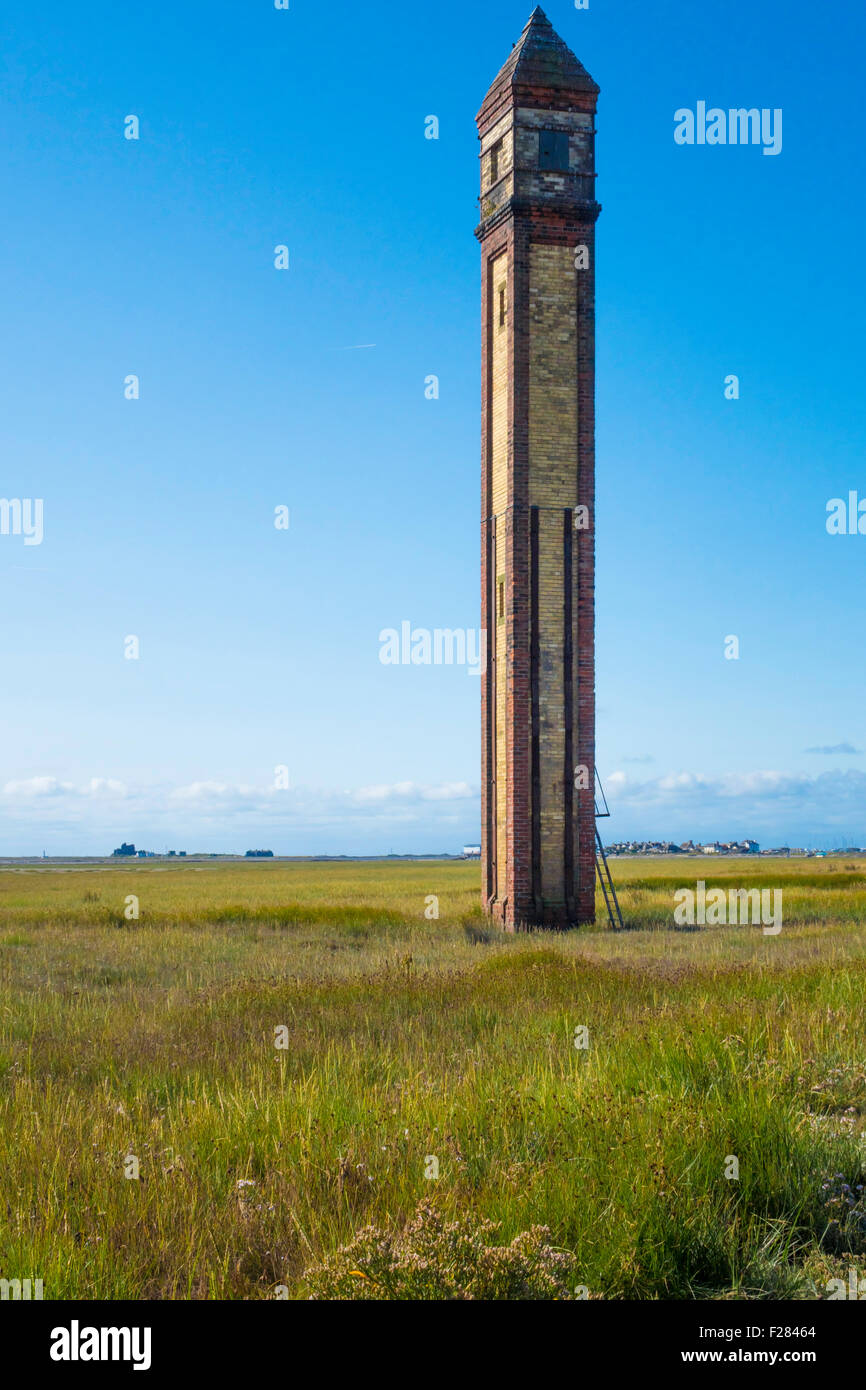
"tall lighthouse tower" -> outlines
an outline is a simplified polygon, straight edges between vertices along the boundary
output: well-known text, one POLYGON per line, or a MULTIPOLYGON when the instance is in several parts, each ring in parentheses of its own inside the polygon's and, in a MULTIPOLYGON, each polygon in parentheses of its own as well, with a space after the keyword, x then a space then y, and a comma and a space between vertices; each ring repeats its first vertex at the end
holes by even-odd
POLYGON ((536 926, 563 928, 595 920, 594 466, 595 304, 595 112, 599 88, 538 7, 487 94, 477 119, 480 140, 482 288, 482 626, 488 633, 488 664, 482 684, 482 859, 484 907, 509 931, 536 926))

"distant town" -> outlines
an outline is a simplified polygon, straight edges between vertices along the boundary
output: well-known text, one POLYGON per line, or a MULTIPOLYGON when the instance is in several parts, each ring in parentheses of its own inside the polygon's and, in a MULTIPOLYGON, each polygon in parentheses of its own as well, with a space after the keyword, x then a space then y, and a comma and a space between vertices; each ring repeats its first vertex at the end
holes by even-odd
MULTIPOLYGON (((134 844, 124 842, 112 852, 112 857, 133 858, 144 859, 174 857, 183 858, 188 857, 241 857, 237 856, 209 855, 205 853, 197 853, 192 856, 188 856, 186 850, 167 850, 163 852, 137 849, 134 844)), ((275 853, 271 850, 246 850, 244 858, 273 858, 275 853)))
MULTIPOLYGON (((702 843, 691 840, 680 843, 669 841, 623 841, 604 846, 608 857, 695 855, 821 858, 837 854, 866 854, 866 850, 848 845, 828 850, 783 846, 762 849, 756 840, 747 839, 739 841, 702 843)), ((244 854, 218 852, 175 850, 155 851, 136 848, 134 844, 124 842, 111 853, 113 858, 157 859, 172 858, 267 859, 279 858, 311 860, 315 861, 401 859, 407 860, 448 859, 481 860, 480 844, 464 845, 460 853, 396 854, 392 852, 386 855, 276 855, 272 849, 247 850, 244 854)))
POLYGON ((605 847, 605 852, 608 856, 687 855, 727 855, 731 856, 758 855, 769 857, 824 857, 828 854, 857 854, 865 851, 858 848, 846 846, 833 850, 822 850, 784 846, 762 849, 756 840, 747 839, 739 842, 715 842, 703 844, 691 840, 678 844, 674 842, 639 841, 619 842, 605 847))

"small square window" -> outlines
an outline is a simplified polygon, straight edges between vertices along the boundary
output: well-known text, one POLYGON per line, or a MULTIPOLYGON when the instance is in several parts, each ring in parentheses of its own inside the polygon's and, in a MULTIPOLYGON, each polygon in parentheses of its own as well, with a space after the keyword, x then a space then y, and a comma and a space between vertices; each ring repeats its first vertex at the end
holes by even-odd
POLYGON ((568 132, 548 130, 541 130, 539 134, 539 169, 546 170, 567 171, 569 167, 569 139, 568 132))

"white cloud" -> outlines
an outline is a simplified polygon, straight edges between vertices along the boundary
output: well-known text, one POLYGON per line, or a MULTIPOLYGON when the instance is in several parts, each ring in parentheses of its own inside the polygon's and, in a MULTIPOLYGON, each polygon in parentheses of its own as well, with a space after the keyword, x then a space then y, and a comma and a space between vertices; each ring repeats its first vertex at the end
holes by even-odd
POLYGON ((858 756, 862 754, 863 750, 858 749, 849 742, 844 742, 833 745, 826 745, 807 748, 805 752, 809 754, 815 754, 828 756, 845 755, 858 756))
POLYGON ((351 799, 361 803, 368 802, 407 801, 448 801, 469 799, 478 795, 477 789, 473 790, 467 782, 446 783, 436 786, 419 785, 413 782, 401 782, 363 788, 347 794, 351 799))
POLYGON ((713 776, 687 771, 671 772, 653 779, 634 780, 620 769, 603 779, 616 823, 626 837, 654 836, 680 838, 689 834, 709 832, 725 838, 730 834, 769 833, 778 844, 790 836, 812 838, 843 832, 866 844, 866 773, 854 770, 825 772, 817 775, 787 773, 777 770, 758 770, 713 776))
POLYGON ((3 795, 11 798, 28 800, 35 798, 65 796, 76 793, 73 783, 59 781, 56 777, 43 776, 24 780, 7 782, 3 788, 3 795))
POLYGON ((126 796, 126 786, 116 779, 93 777, 83 784, 79 786, 52 776, 41 776, 23 780, 15 780, 6 782, 2 790, 3 796, 15 800, 27 801, 44 798, 119 797, 126 796))
POLYGON ((128 794, 125 784, 115 779, 93 777, 82 790, 83 795, 124 797, 128 794))
POLYGON ((464 841, 478 839, 479 791, 464 782, 425 784, 407 781, 343 790, 296 787, 257 786, 207 778, 178 786, 162 783, 127 785, 113 778, 93 777, 80 785, 51 775, 7 782, 0 795, 0 855, 31 854, 47 847, 49 853, 108 853, 124 839, 147 849, 168 847, 242 853, 246 848, 271 847, 278 853, 317 853, 458 852, 464 841))
MULTIPOLYGON (((464 837, 478 840, 479 790, 466 782, 419 783, 410 780, 339 790, 304 787, 257 786, 216 779, 203 779, 178 786, 163 783, 128 785, 116 778, 96 776, 79 783, 50 775, 7 781, 0 793, 0 854, 29 852, 44 839, 53 852, 68 852, 73 844, 108 852, 123 839, 153 847, 164 845, 237 851, 263 844, 281 853, 349 853, 458 848, 464 837)), ((610 838, 758 838, 764 843, 815 843, 849 836, 866 845, 866 772, 849 769, 811 775, 764 769, 716 776, 678 769, 649 779, 618 769, 603 778, 612 815, 604 834, 610 838)))
POLYGON ((258 791, 253 787, 239 786, 211 781, 200 781, 171 790, 168 794, 169 799, 185 802, 206 803, 229 805, 254 800, 269 795, 266 790, 258 791))
POLYGON ((632 780, 623 771, 615 771, 606 780, 607 785, 616 788, 622 801, 630 802, 687 800, 696 796, 709 799, 771 798, 798 797, 866 796, 866 774, 858 771, 830 772, 814 775, 785 773, 777 770, 759 770, 713 777, 693 772, 669 773, 657 778, 643 781, 632 780))

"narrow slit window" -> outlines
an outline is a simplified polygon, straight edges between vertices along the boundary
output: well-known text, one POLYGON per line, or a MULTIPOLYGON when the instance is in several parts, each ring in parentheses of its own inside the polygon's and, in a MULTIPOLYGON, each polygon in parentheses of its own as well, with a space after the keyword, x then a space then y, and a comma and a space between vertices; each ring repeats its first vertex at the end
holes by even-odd
POLYGON ((498 181, 500 170, 500 164, 502 148, 502 141, 500 140, 493 145, 490 150, 489 175, 489 181, 491 185, 498 181))
POLYGON ((506 320, 506 290, 504 285, 499 287, 499 328, 504 327, 506 320))
POLYGON ((499 578, 497 588, 497 607, 498 621, 504 621, 505 615, 505 585, 504 578, 499 578))

